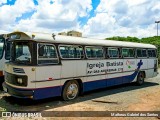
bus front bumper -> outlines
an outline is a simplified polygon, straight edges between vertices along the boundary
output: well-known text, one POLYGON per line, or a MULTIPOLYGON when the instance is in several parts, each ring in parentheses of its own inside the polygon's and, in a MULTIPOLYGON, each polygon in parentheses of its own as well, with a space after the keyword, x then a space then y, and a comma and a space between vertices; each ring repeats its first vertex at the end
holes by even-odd
POLYGON ((3 90, 12 96, 19 98, 29 98, 33 99, 33 92, 34 94, 33 90, 26 90, 18 88, 13 88, 15 87, 10 86, 4 82, 3 83, 3 90))

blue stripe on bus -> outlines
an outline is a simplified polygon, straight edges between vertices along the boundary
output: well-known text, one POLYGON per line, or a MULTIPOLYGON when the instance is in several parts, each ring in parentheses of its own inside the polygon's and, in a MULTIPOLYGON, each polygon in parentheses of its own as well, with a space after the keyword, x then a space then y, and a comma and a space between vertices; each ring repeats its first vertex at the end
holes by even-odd
POLYGON ((125 83, 129 83, 133 81, 137 75, 138 73, 138 71, 136 71, 132 74, 127 76, 123 76, 119 77, 106 79, 93 81, 83 83, 84 91, 84 92, 87 91, 94 90, 95 89, 108 87, 116 85, 124 84, 125 83))
POLYGON ((38 99, 42 99, 51 97, 60 96, 61 96, 61 92, 62 86, 56 86, 52 87, 39 89, 34 90, 33 99, 37 100, 38 99))

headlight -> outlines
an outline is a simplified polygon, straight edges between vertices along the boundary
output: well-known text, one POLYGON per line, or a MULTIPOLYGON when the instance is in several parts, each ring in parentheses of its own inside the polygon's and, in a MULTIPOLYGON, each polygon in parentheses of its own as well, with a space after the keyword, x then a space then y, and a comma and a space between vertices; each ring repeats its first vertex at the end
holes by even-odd
POLYGON ((17 82, 20 84, 24 83, 23 82, 22 78, 17 78, 17 82))

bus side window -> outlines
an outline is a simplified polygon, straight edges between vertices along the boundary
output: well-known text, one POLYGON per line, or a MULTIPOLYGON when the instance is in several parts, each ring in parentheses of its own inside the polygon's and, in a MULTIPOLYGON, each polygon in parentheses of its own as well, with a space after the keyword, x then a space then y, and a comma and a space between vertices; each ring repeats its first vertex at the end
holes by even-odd
POLYGON ((43 44, 39 44, 38 51, 38 64, 57 64, 58 63, 58 59, 55 46, 50 44, 46 44, 42 43, 43 44))
POLYGON ((147 57, 147 50, 145 49, 137 49, 137 57, 147 57))
POLYGON ((89 46, 85 48, 87 58, 92 58, 90 59, 97 58, 103 58, 104 56, 104 52, 102 51, 104 51, 102 47, 98 47, 94 46, 96 47, 90 46, 89 48, 89 46))
POLYGON ((43 57, 44 53, 44 45, 42 46, 39 45, 38 53, 39 57, 43 57))
POLYGON ((66 45, 62 46, 62 45, 58 48, 60 49, 60 53, 62 58, 71 59, 81 59, 81 50, 82 50, 83 53, 83 49, 80 49, 82 47, 75 45, 66 45))
POLYGON ((137 49, 136 51, 137 53, 137 57, 142 57, 142 53, 141 49, 137 49))
POLYGON ((147 50, 146 49, 142 49, 142 57, 147 57, 147 50))
POLYGON ((125 58, 134 58, 135 54, 135 52, 133 48, 122 48, 122 56, 125 58))
POLYGON ((118 48, 108 48, 108 54, 110 58, 119 58, 119 52, 118 48))
POLYGON ((156 50, 152 49, 148 49, 148 57, 156 57, 157 55, 156 54, 156 50))
POLYGON ((102 58, 103 56, 103 49, 97 49, 96 52, 97 58, 102 58))
POLYGON ((153 57, 157 57, 156 52, 156 50, 152 50, 153 57))

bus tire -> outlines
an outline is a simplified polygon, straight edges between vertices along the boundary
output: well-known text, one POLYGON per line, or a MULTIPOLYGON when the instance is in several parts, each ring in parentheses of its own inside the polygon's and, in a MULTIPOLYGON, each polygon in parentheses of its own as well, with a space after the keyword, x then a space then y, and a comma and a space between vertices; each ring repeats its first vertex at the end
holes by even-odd
POLYGON ((72 81, 68 81, 64 86, 64 88, 62 92, 62 96, 63 100, 67 101, 70 100, 75 99, 79 94, 79 85, 77 81, 75 80, 70 80, 72 81))
POLYGON ((144 72, 139 72, 137 78, 136 84, 140 86, 141 85, 145 82, 144 81, 145 76, 144 72))

